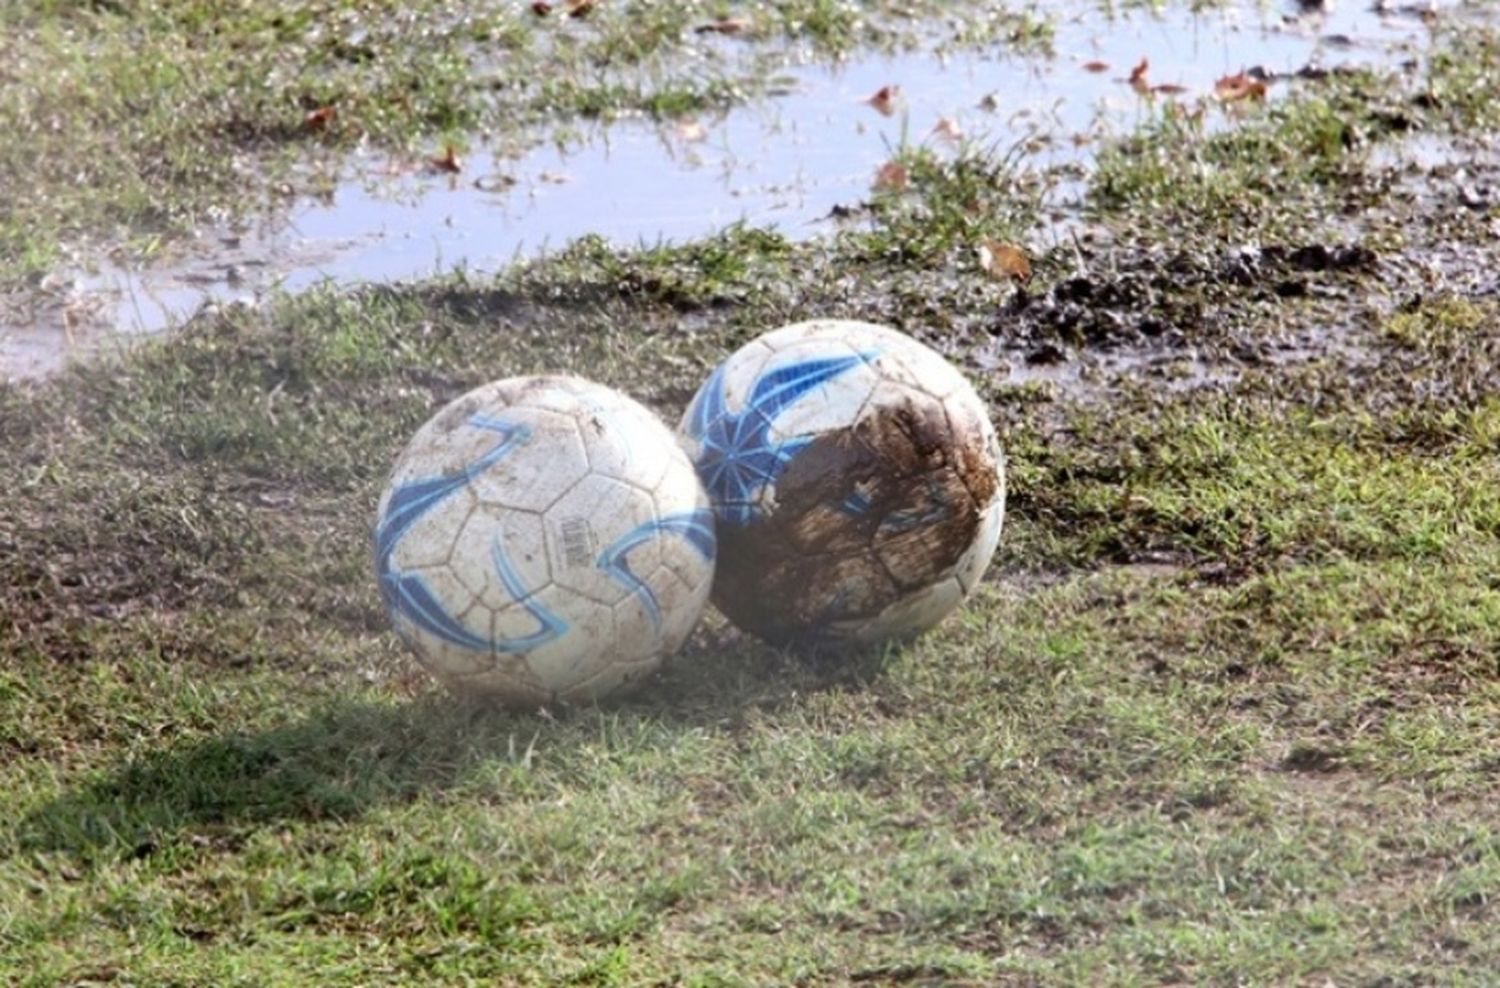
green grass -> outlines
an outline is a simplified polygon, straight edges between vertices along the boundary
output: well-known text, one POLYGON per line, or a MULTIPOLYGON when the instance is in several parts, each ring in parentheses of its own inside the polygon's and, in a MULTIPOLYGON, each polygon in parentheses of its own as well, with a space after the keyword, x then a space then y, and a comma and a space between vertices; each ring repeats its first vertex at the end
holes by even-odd
POLYGON ((1306 235, 1328 213, 1356 214, 1380 206, 1389 191, 1383 171, 1371 162, 1372 149, 1414 132, 1429 131, 1447 135, 1479 132, 1494 124, 1500 109, 1491 80, 1500 70, 1500 41, 1492 27, 1440 27, 1420 71, 1335 73, 1283 96, 1287 83, 1275 83, 1270 100, 1219 104, 1205 97, 1189 105, 1174 101, 1160 101, 1134 133, 1105 147, 1090 178, 1090 202, 1100 218, 1126 231, 1148 226, 1177 232, 1200 231, 1229 239, 1251 230, 1283 236, 1306 235))
MULTIPOLYGON (((368 570, 368 520, 390 456, 433 406, 481 379, 548 366, 585 370, 676 413, 707 361, 768 317, 751 286, 801 270, 786 243, 749 230, 688 247, 621 256, 588 245, 488 285, 461 280, 285 300, 268 319, 233 312, 124 362, 3 398, 22 483, 0 528, 12 561, 1 611, 0 731, 7 826, 0 831, 0 968, 21 984, 113 977, 144 984, 447 983, 824 983, 866 979, 1059 984, 1479 978, 1500 955, 1490 908, 1500 877, 1492 828, 1500 639, 1498 463, 1488 425, 1437 433, 1439 423, 1493 420, 1493 403, 1450 394, 1408 411, 1431 429, 1391 431, 1369 413, 1369 385, 1332 392, 1316 410, 1255 379, 1224 400, 1132 403, 1123 414, 1070 405, 1066 445, 1051 446, 1035 421, 1010 430, 1013 505, 1001 571, 1051 570, 1049 579, 999 578, 963 613, 914 645, 837 662, 771 652, 713 623, 646 692, 602 708, 515 714, 461 704, 427 684, 385 630, 368 570), (1164 552, 1176 566, 1144 571, 1111 564, 1164 552), (690 336, 674 327, 690 311, 715 312, 690 336)), ((1489 310, 1441 299, 1374 330, 1400 346, 1484 346, 1489 310)))
MULTIPOLYGON (((1101 164, 1093 185, 1098 218, 1124 231, 1153 195, 1179 211, 1116 239, 1035 251, 1037 277, 1022 291, 976 270, 975 237, 1024 238, 1040 207, 1005 150, 972 146, 947 159, 904 148, 911 187, 877 200, 869 227, 804 245, 745 226, 687 245, 623 252, 593 237, 484 281, 462 275, 228 308, 122 357, 0 395, 0 982, 26 985, 581 984, 1485 984, 1499 965, 1500 791, 1500 345, 1485 224, 1458 222, 1440 195, 1360 225, 1297 209, 1360 197, 1389 178, 1363 150, 1391 104, 1420 96, 1359 77, 1304 91, 1219 131, 1171 132, 1158 120, 1101 164), (768 326, 817 314, 873 319, 906 328, 963 364, 987 398, 1009 455, 1010 514, 995 569, 968 606, 918 642, 838 659, 777 653, 712 619, 643 691, 597 707, 508 712, 460 702, 432 686, 389 633, 371 575, 369 525, 392 458, 433 409, 478 383, 511 373, 571 369, 625 389, 674 419, 715 360, 768 326), (1020 365, 1051 346, 1077 380, 1013 385, 986 355, 1020 365), (1199 386, 1149 372, 1157 356, 1223 373, 1199 386), (1316 248, 1349 243, 1370 253, 1333 265, 1316 248), (1227 216, 1258 225, 1253 257, 1227 216), (1287 339, 1308 352, 1296 361, 1263 357, 1287 339)), ((148 29, 153 17, 193 18, 180 4, 136 14, 60 5, 0 11, 14 31, 148 29)), ((803 31, 871 43, 850 4, 754 6, 758 39, 803 31)), ((633 33, 599 30, 626 63, 678 23, 739 8, 667 5, 633 33)), ((1412 103, 1432 127, 1470 136, 1487 103, 1412 103)), ((1475 54, 1435 63, 1417 90, 1484 70, 1475 54)), ((247 6, 233 16, 271 33, 293 28, 247 6)), ((128 182, 96 204, 128 203, 128 182)))

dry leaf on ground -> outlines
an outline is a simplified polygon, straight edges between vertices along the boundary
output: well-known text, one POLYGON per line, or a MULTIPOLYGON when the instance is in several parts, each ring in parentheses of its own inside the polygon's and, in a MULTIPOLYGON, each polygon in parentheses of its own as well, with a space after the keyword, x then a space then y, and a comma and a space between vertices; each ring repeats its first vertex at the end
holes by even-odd
POLYGON ((963 139, 964 133, 960 125, 953 118, 941 117, 931 131, 932 136, 957 143, 963 139))
POLYGON ((335 106, 327 105, 309 112, 304 118, 304 126, 311 131, 322 131, 332 122, 336 115, 335 106))
POLYGON ((1132 69, 1128 81, 1130 85, 1138 91, 1145 92, 1150 88, 1147 78, 1149 70, 1149 59, 1143 56, 1139 63, 1132 69))
POLYGON ((1256 100, 1264 99, 1267 93, 1267 86, 1263 80, 1252 77, 1242 71, 1235 75, 1222 77, 1215 83, 1215 94, 1221 101, 1230 102, 1247 99, 1256 100))
POLYGON ((865 102, 882 115, 888 117, 894 114, 901 97, 901 87, 897 85, 887 85, 882 87, 865 102))
POLYGON ((981 241, 977 249, 980 266, 987 273, 997 278, 1011 278, 1023 282, 1029 280, 1032 275, 1031 265, 1024 252, 1014 245, 987 238, 981 241))

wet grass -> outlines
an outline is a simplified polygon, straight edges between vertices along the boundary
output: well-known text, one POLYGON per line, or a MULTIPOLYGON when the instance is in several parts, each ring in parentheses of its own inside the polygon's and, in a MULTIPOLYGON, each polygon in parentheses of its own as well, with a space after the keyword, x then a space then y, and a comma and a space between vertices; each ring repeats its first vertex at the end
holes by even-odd
MULTIPOLYGON (((268 315, 235 311, 126 361, 5 397, 7 437, 21 481, 0 531, 7 554, 0 716, 8 826, 0 834, 0 959, 22 984, 106 977, 149 983, 437 982, 742 983, 925 979, 950 982, 1351 981, 1481 975, 1500 954, 1490 909, 1500 876, 1492 827, 1500 642, 1500 509, 1495 407, 1460 384, 1407 408, 1403 430, 1368 411, 1403 378, 1393 370, 1314 393, 1255 373, 1225 394, 1123 396, 1111 409, 1057 400, 1064 424, 1003 404, 1015 497, 999 574, 966 612, 914 646, 823 664, 772 652, 712 624, 647 692, 606 708, 515 715, 466 706, 429 687, 390 640, 368 574, 368 518, 390 457, 430 409, 481 379, 548 367, 582 370, 677 412, 707 362, 789 305, 841 306, 838 282, 787 243, 746 229, 686 248, 623 257, 588 244, 493 283, 445 282, 289 299, 268 315), (795 302, 755 290, 797 271, 795 302)), ((1492 374, 1494 305, 1450 297, 1394 313, 1369 330, 1391 357, 1492 374)))
POLYGON ((1171 136, 1151 122, 1098 179, 1097 223, 1115 232, 1032 249, 1037 275, 1023 288, 984 274, 972 260, 973 237, 1023 237, 1037 207, 1004 148, 906 156, 911 185, 876 202, 867 226, 806 245, 746 227, 680 247, 624 252, 592 239, 500 276, 307 294, 263 310, 231 307, 120 360, 0 394, 0 820, 0 981, 34 985, 111 980, 139 984, 830 984, 1483 983, 1499 965, 1500 836, 1494 824, 1500 746, 1500 324, 1484 217, 1458 224, 1443 195, 1409 197, 1396 211, 1292 215, 1390 180, 1360 141, 1319 143, 1328 113, 1358 132, 1397 100, 1435 131, 1474 136, 1486 102, 1453 114, 1413 101, 1444 74, 1400 82, 1340 78, 1217 131, 1171 136), (1010 519, 992 577, 966 609, 918 643, 835 662, 769 651, 713 620, 647 690, 601 708, 505 713, 453 701, 416 673, 387 630, 369 572, 369 521, 392 456, 433 408, 482 380, 546 368, 578 371, 625 389, 674 418, 713 361, 766 326, 821 313, 901 325, 960 361, 989 399, 1010 459, 1010 519), (1081 368, 1072 383, 1011 384, 1003 366, 1081 368), (1208 368, 1197 378, 1154 373, 1156 359, 1208 368), (1177 209, 1175 225, 1149 219, 1146 195, 1177 209), (1169 137, 1193 150, 1138 160, 1169 137), (1205 192, 1210 171, 1240 191, 1205 192))
POLYGON ((83 266, 106 250, 137 258, 168 249, 189 232, 324 186, 348 149, 373 145, 415 165, 476 134, 500 150, 525 148, 561 122, 641 113, 668 120, 745 101, 764 91, 793 56, 835 58, 857 48, 1000 43, 1032 51, 1045 35, 1045 15, 998 5, 954 31, 930 27, 943 5, 811 1, 723 4, 692 1, 599 3, 584 17, 568 17, 565 3, 547 16, 535 15, 530 4, 448 3, 359 4, 333 0, 293 0, 228 6, 192 0, 157 0, 141 4, 11 4, 0 10, 0 131, 0 183, 29 193, 0 199, 0 288, 13 288, 61 266, 83 266), (733 35, 698 30, 729 20, 733 35))

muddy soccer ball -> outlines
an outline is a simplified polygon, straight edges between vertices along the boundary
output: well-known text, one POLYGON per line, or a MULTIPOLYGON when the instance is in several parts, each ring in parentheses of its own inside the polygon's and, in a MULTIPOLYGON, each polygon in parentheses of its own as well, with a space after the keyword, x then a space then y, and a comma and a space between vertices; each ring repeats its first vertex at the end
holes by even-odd
POLYGON ((918 634, 955 608, 980 580, 996 547, 1004 515, 1003 458, 983 403, 959 372, 938 354, 900 332, 866 323, 816 319, 779 329, 751 341, 718 366, 690 404, 679 430, 717 513, 719 556, 712 601, 738 626, 776 644, 865 643, 918 634))
POLYGON ((705 608, 714 570, 715 542, 712 513, 691 465, 667 427, 643 406, 609 388, 576 378, 547 376, 506 379, 477 388, 442 409, 416 433, 400 457, 379 506, 374 545, 378 585, 394 626, 425 668, 456 691, 485 693, 515 703, 594 699, 651 670, 683 643, 705 608))

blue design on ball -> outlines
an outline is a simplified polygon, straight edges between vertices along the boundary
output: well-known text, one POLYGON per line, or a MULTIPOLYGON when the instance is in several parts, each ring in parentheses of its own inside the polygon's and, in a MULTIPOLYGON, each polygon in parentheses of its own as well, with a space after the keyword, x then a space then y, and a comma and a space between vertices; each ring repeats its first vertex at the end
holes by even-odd
POLYGON ((772 486, 798 452, 811 442, 811 436, 776 441, 770 435, 776 417, 812 390, 876 356, 871 353, 842 357, 810 359, 776 368, 757 379, 743 410, 735 414, 727 409, 724 388, 725 365, 721 364, 710 377, 689 412, 687 433, 701 444, 695 467, 711 498, 720 521, 743 527, 754 520, 760 511, 754 499, 764 489, 772 486))
POLYGON ((496 640, 486 643, 497 652, 509 654, 529 651, 560 637, 570 628, 567 623, 537 601, 529 598, 529 594, 505 552, 498 536, 492 543, 492 559, 504 588, 539 624, 538 630, 527 636, 496 640))
POLYGON ((630 569, 628 557, 631 551, 652 540, 668 534, 680 535, 707 561, 714 560, 716 549, 712 512, 704 509, 695 510, 669 515, 641 525, 617 540, 599 556, 597 566, 639 597, 655 630, 659 633, 661 626, 661 614, 659 602, 650 587, 630 569))
POLYGON ((884 517, 877 533, 877 538, 900 534, 939 523, 954 516, 955 509, 945 489, 936 478, 929 476, 926 480, 927 505, 923 508, 895 511, 884 517))
POLYGON ((861 483, 856 485, 854 489, 839 506, 839 510, 846 515, 855 518, 861 517, 869 511, 873 504, 865 484, 861 483))
POLYGON ((537 632, 521 638, 496 641, 474 633, 448 612, 422 575, 396 570, 392 558, 402 539, 419 520, 466 485, 474 477, 495 464, 531 438, 530 427, 486 416, 473 416, 466 424, 500 433, 501 440, 481 457, 455 473, 413 481, 396 488, 375 531, 375 556, 379 590, 389 611, 443 641, 477 651, 523 652, 561 636, 569 626, 535 601, 527 602, 528 593, 497 539, 491 554, 503 587, 542 625, 537 632))

